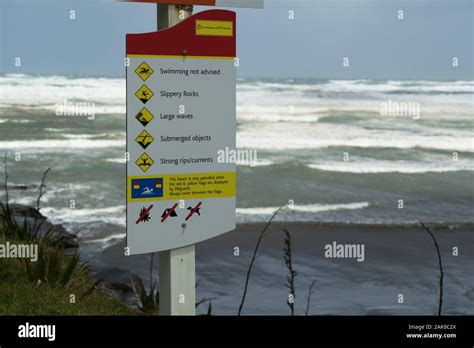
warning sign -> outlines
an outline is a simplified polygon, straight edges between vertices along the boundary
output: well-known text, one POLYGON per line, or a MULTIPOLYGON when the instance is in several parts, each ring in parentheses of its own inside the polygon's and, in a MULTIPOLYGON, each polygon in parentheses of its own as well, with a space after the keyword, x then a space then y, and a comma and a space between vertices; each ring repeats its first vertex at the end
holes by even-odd
POLYGON ((152 121, 154 117, 152 113, 146 108, 142 108, 137 114, 135 117, 141 124, 145 127, 152 121))
POLYGON ((224 151, 233 151, 236 146, 236 68, 234 64, 236 53, 236 24, 234 12, 222 10, 201 11, 169 29, 148 33, 127 35, 127 57, 130 63, 127 69, 127 150, 132 160, 127 163, 126 199, 127 205, 127 244, 131 255, 173 249, 200 242, 235 229, 236 195, 236 163, 218 154, 224 151), (183 59, 183 49, 187 53, 183 59))
POLYGON ((143 149, 146 149, 154 140, 154 138, 145 130, 143 130, 135 140, 143 149))
POLYGON ((153 74, 154 70, 150 68, 150 67, 146 62, 142 62, 137 68, 135 71, 138 76, 144 81, 145 81, 153 74))
POLYGON ((137 91, 135 94, 137 97, 137 98, 141 100, 143 104, 145 104, 152 98, 154 94, 153 93, 146 85, 142 85, 137 91))
POLYGON ((137 160, 136 162, 135 162, 140 169, 144 172, 147 172, 154 163, 153 159, 146 153, 143 153, 137 160))

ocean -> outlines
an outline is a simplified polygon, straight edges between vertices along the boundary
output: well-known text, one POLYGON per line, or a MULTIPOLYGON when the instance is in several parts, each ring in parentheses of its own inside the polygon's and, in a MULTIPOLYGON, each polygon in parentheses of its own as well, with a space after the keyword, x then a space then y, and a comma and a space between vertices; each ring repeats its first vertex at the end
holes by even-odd
MULTIPOLYGON (((474 223, 474 149, 473 142, 474 112, 474 81, 393 81, 345 80, 247 79, 240 78, 237 85, 237 149, 256 150, 258 161, 252 164, 238 163, 237 220, 241 223, 266 221, 278 207, 292 200, 295 207, 278 215, 275 220, 293 222, 320 222, 348 224, 401 225, 423 221, 427 223, 474 223)), ((0 154, 8 153, 10 185, 28 185, 26 190, 10 190, 10 201, 25 204, 33 204, 43 172, 51 166, 41 211, 54 222, 61 223, 79 235, 87 251, 97 251, 114 244, 125 236, 125 80, 121 78, 58 76, 32 76, 11 74, 0 76, 0 154), (94 103, 95 117, 55 115, 59 106, 65 103, 94 103), (14 161, 19 152, 21 161, 14 161)))

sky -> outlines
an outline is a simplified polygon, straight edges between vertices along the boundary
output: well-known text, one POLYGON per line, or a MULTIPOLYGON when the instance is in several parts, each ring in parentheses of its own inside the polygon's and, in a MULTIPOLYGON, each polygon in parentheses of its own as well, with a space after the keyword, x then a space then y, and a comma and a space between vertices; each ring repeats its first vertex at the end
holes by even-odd
MULTIPOLYGON (((237 9, 237 30, 238 54, 241 64, 237 72, 240 77, 377 79, 472 80, 474 73, 473 64, 474 0, 265 0, 265 10, 237 9), (453 56, 459 59, 459 67, 452 67, 453 56), (349 67, 343 67, 343 57, 349 57, 349 67), (403 10, 403 20, 398 19, 399 10, 403 10), (289 11, 294 11, 294 19, 289 19, 289 11)), ((51 75, 124 76, 125 34, 154 31, 156 27, 156 4, 119 3, 112 0, 0 0, 0 73, 17 73, 51 75), (21 57, 21 67, 14 66, 16 57, 21 57), (76 19, 70 19, 70 10, 75 10, 76 19)), ((209 7, 196 7, 195 12, 210 9, 209 7)))

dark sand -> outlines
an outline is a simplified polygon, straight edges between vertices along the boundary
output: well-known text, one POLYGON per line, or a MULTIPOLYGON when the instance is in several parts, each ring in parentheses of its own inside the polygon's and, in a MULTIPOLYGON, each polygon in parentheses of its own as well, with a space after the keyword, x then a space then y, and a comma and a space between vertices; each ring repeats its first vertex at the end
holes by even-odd
MULTIPOLYGON (((414 226, 335 225, 308 223, 273 223, 263 240, 252 273, 243 314, 290 314, 286 303, 288 291, 285 287, 287 271, 283 260, 284 234, 281 228, 287 228, 292 234, 294 268, 297 272, 295 309, 297 314, 304 314, 309 284, 316 279, 310 306, 310 314, 370 315, 385 314, 427 315, 436 314, 438 305, 439 277, 438 259, 432 239, 422 228, 414 226), (324 246, 333 242, 365 244, 365 260, 359 263, 356 259, 324 258, 324 246), (403 294, 405 303, 398 303, 398 294, 403 294)), ((258 236, 265 224, 240 224, 237 230, 196 245, 197 300, 204 297, 213 298, 213 314, 236 314, 243 291, 246 273, 258 236), (234 256, 234 247, 239 247, 241 256, 234 256)), ((472 225, 454 226, 431 226, 440 246, 444 270, 444 314, 474 314, 474 230, 472 225), (459 256, 453 256, 453 247, 459 247, 459 256)), ((150 255, 123 257, 124 241, 106 250, 94 259, 93 268, 99 277, 111 282, 129 283, 131 273, 138 274, 148 283, 150 255)), ((158 276, 158 257, 155 257, 155 277, 158 276)), ((198 310, 202 313, 206 310, 205 305, 198 310)))

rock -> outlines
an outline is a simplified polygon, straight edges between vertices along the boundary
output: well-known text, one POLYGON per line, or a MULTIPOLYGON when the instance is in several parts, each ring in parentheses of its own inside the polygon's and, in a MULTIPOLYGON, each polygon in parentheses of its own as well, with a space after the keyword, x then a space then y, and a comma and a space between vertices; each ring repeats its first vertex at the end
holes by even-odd
MULTIPOLYGON (((7 189, 10 190, 22 190, 33 189, 37 189, 38 185, 35 185, 17 184, 15 185, 7 185, 7 189)), ((0 187, 4 187, 4 183, 0 183, 0 187)))
MULTIPOLYGON (((54 236, 53 240, 54 244, 66 248, 78 248, 79 246, 76 236, 68 231, 60 224, 54 224, 52 223, 36 209, 32 207, 19 204, 10 204, 9 206, 17 222, 21 227, 24 223, 25 219, 32 228, 36 225, 38 228, 38 236, 43 237, 47 232, 51 230, 54 236)), ((3 211, 3 203, 0 203, 0 211, 3 211)))
MULTIPOLYGON (((9 205, 10 209, 16 217, 17 216, 26 217, 31 218, 44 219, 47 218, 43 216, 39 211, 32 207, 23 205, 21 204, 16 204, 14 203, 9 205)), ((0 209, 3 205, 3 203, 0 203, 0 209)))

